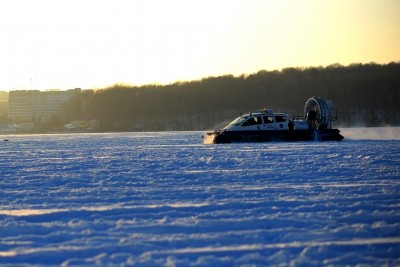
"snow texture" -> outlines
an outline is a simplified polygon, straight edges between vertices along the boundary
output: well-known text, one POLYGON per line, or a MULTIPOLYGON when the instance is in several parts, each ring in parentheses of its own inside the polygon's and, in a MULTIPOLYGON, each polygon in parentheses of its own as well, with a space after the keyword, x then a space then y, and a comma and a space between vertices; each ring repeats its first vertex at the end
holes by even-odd
MULTIPOLYGON (((246 143, 241 144, 203 145, 200 132, 133 133, 0 136, 0 266, 7 266, 231 266, 304 266, 371 265, 400 266, 400 151, 399 128, 390 128, 395 133, 379 138, 354 139, 358 132, 350 129, 342 130, 346 139, 340 142, 246 143)), ((373 130, 358 129, 359 134, 373 130)))

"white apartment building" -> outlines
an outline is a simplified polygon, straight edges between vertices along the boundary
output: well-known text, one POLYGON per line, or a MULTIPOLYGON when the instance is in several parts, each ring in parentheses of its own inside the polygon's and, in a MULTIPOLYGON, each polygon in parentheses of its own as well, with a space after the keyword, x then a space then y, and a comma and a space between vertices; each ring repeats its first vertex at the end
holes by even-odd
POLYGON ((61 109, 66 102, 81 92, 81 88, 77 88, 64 91, 60 90, 47 90, 43 91, 35 90, 25 90, 9 91, 9 105, 8 118, 14 122, 32 122, 45 121, 49 119, 61 109))

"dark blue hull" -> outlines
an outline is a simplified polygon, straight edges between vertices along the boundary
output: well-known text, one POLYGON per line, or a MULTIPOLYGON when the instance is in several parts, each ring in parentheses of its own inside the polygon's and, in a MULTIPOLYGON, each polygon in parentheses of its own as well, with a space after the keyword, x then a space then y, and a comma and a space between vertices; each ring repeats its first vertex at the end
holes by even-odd
POLYGON ((243 142, 277 142, 282 141, 286 142, 299 141, 341 141, 344 137, 340 133, 339 129, 324 129, 320 130, 270 130, 248 131, 215 131, 206 134, 212 138, 212 142, 217 144, 220 143, 243 142))

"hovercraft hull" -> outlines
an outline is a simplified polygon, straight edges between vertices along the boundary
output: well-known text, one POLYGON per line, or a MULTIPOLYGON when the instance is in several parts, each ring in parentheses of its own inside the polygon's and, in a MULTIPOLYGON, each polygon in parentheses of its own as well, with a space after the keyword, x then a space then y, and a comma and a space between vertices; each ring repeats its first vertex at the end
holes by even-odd
POLYGON ((266 130, 250 131, 225 131, 223 130, 206 133, 211 138, 211 142, 215 144, 225 143, 240 142, 283 142, 306 141, 341 141, 344 137, 340 134, 340 130, 336 129, 323 129, 319 130, 278 130, 270 131, 266 130))

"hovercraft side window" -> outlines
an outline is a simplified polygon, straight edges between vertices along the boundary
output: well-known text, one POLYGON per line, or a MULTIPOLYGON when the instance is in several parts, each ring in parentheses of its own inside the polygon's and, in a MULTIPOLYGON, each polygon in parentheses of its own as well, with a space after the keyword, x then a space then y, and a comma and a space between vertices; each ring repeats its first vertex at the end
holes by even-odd
POLYGON ((274 122, 274 117, 272 116, 265 116, 263 118, 264 120, 264 124, 269 124, 274 122))
POLYGON ((262 121, 260 116, 255 116, 257 117, 252 117, 248 119, 248 120, 244 122, 242 126, 244 127, 247 126, 258 125, 262 124, 262 121))
POLYGON ((287 117, 285 116, 276 116, 275 119, 277 123, 282 122, 286 122, 287 121, 287 117))

